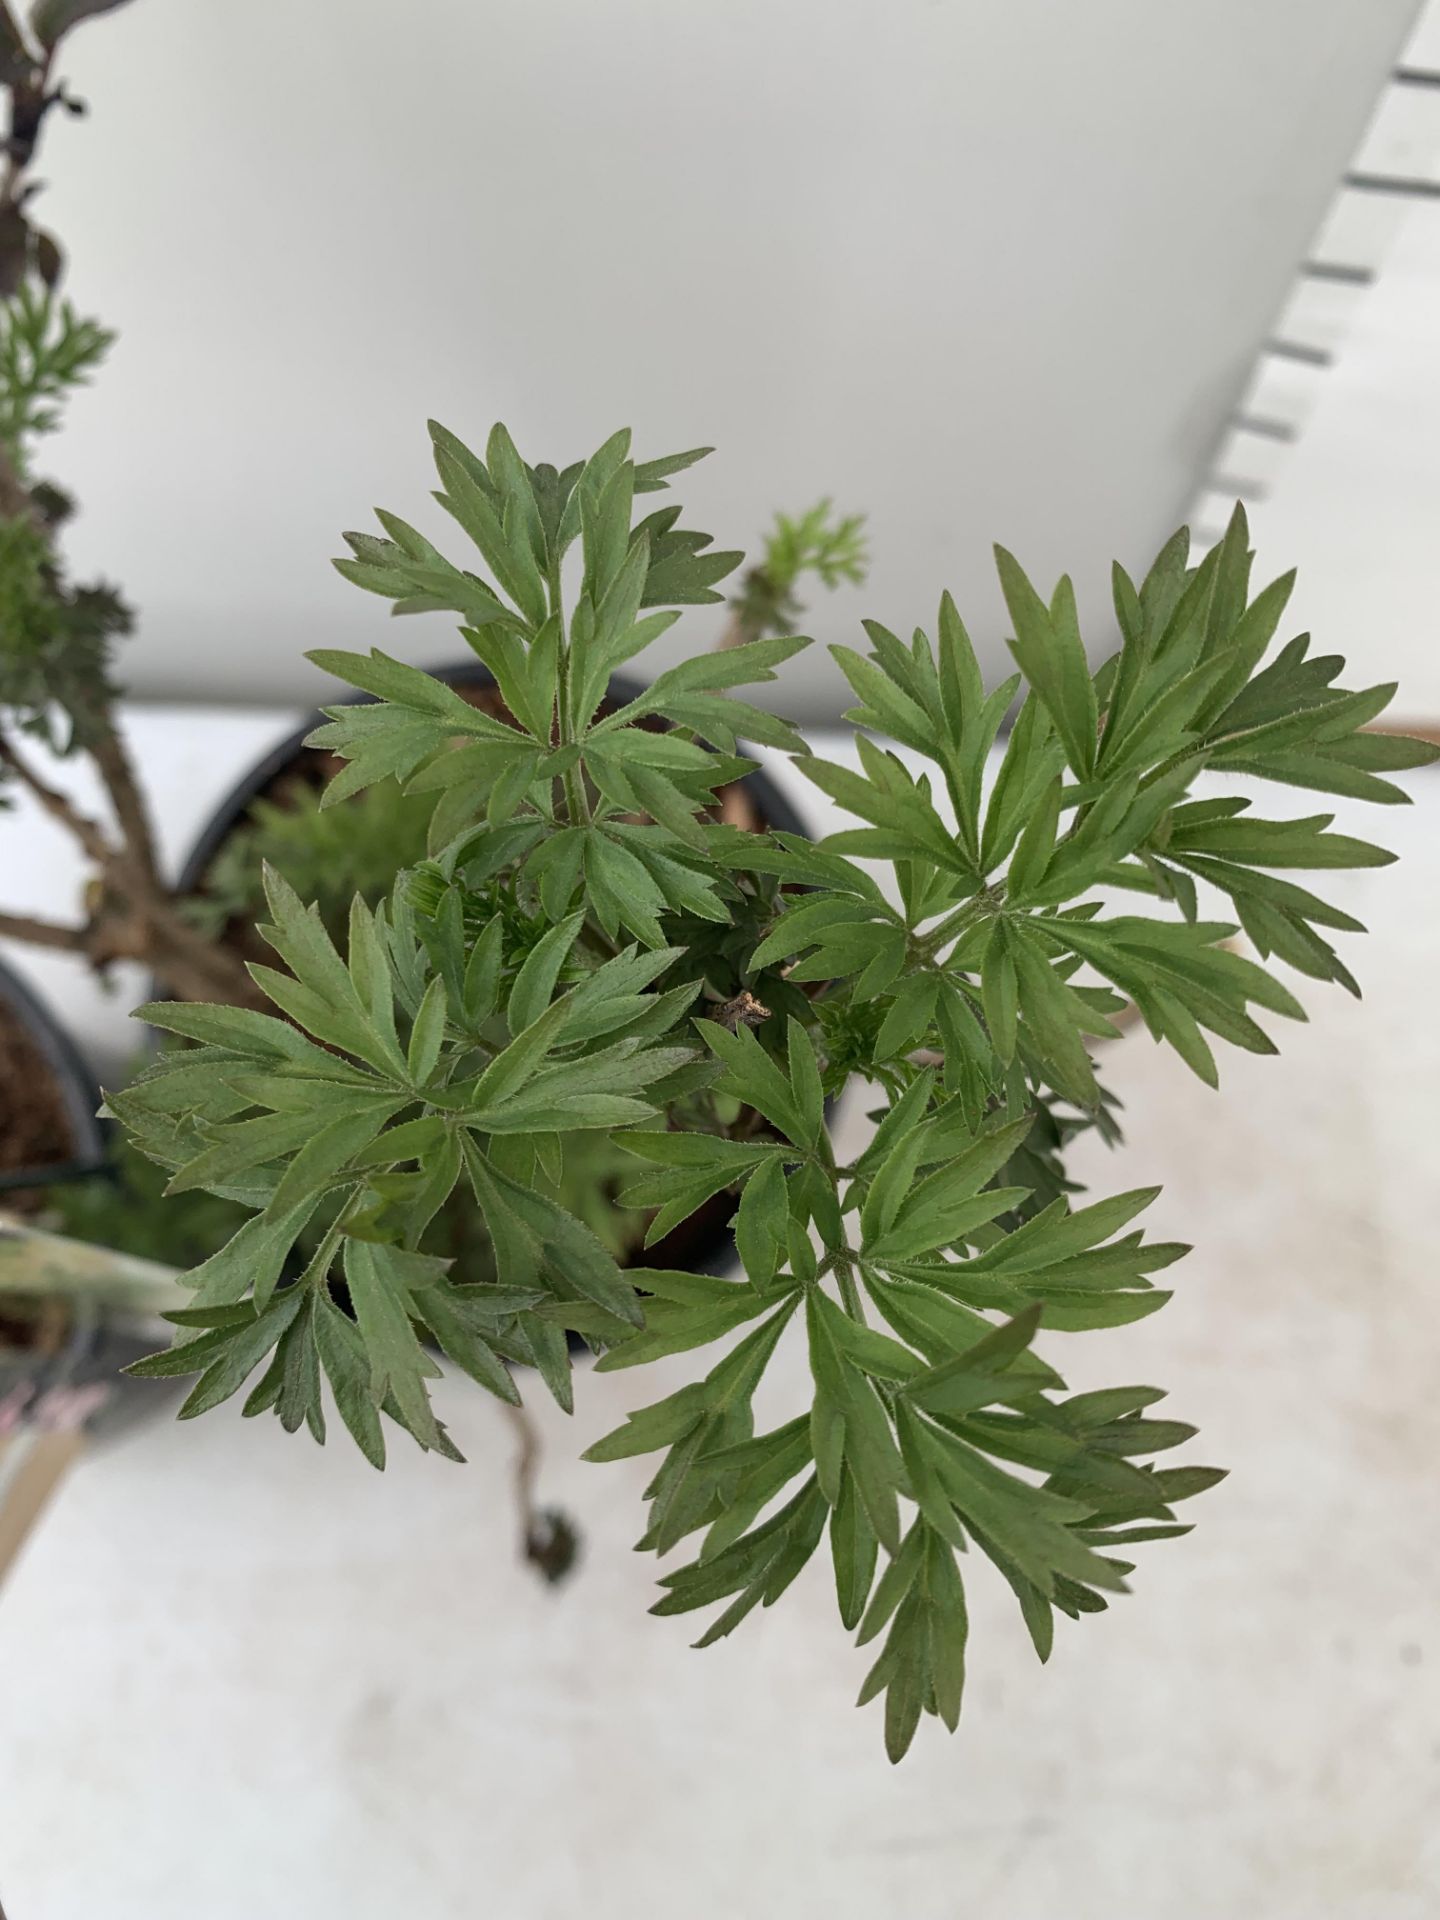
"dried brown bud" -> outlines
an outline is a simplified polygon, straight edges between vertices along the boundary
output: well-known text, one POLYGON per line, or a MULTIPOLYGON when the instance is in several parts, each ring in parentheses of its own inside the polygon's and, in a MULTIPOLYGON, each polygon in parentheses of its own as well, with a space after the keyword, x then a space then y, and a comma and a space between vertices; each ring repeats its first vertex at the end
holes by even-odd
POLYGON ((740 994, 723 1004, 715 1013, 716 1020, 734 1033, 742 1026, 756 1027, 771 1017, 771 1011, 757 1000, 748 990, 743 990, 740 994))

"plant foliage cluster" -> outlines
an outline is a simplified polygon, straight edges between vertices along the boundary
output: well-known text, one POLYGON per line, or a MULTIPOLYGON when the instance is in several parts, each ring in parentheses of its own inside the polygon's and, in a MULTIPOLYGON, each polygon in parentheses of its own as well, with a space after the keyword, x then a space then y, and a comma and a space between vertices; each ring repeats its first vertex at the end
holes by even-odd
MULTIPOLYGON (((391 778, 367 786, 336 805, 322 804, 324 755, 300 753, 290 774, 257 798, 226 836, 206 869, 200 888, 179 903, 187 922, 206 937, 246 951, 253 928, 266 914, 264 872, 269 866, 317 911, 332 939, 343 937, 354 897, 376 907, 388 897, 398 874, 425 861, 434 792, 406 792, 391 778)), ((57 1230, 81 1240, 179 1267, 196 1267, 228 1240, 245 1215, 242 1206, 198 1190, 166 1195, 166 1172, 123 1138, 116 1143, 106 1175, 97 1181, 57 1185, 44 1194, 47 1217, 57 1230)), ((777 514, 762 544, 762 558, 729 601, 734 631, 756 638, 799 610, 797 588, 808 573, 828 586, 859 577, 864 561, 857 515, 833 524, 828 501, 799 516, 777 514)), ((622 1264, 634 1258, 645 1235, 645 1212, 617 1207, 616 1194, 633 1178, 634 1157, 607 1133, 593 1130, 563 1135, 547 1191, 593 1230, 622 1264)), ((494 1252, 467 1188, 456 1189, 426 1229, 423 1250, 450 1259, 458 1278, 494 1280, 494 1252)), ((743 923, 723 930, 708 923, 713 968, 725 943, 735 946, 735 966, 743 963, 756 942, 743 923)), ((133 1072, 150 1064, 142 1055, 133 1072)))
POLYGON ((53 549, 53 533, 72 511, 67 495, 32 474, 34 443, 58 427, 66 398, 89 378, 113 342, 108 332, 55 293, 64 266, 60 243, 33 223, 33 201, 41 185, 30 173, 45 122, 56 108, 80 113, 84 107, 53 76, 60 45, 74 27, 121 4, 123 0, 36 0, 25 19, 0 0, 0 85, 7 103, 6 166, 0 184, 0 712, 11 708, 21 727, 62 748, 92 739, 103 721, 110 642, 130 628, 130 614, 113 589, 69 584, 53 549))
POLYGON ((1254 590, 1244 514, 1198 565, 1180 533, 1139 583, 1115 569, 1119 651, 1091 672, 1068 579, 1044 599, 1008 553, 998 554, 1018 672, 989 687, 952 601, 908 641, 868 622, 869 652, 834 649, 857 697, 858 771, 811 757, 791 727, 732 690, 769 679, 808 642, 780 636, 682 660, 617 711, 604 703, 608 682, 738 565, 656 495, 700 454, 637 462, 624 432, 567 469, 526 463, 501 426, 480 453, 433 427, 440 501, 469 541, 463 565, 390 512, 337 565, 400 611, 448 608, 504 693, 507 722, 384 653, 312 655, 374 703, 336 706, 313 742, 344 758, 329 803, 391 780, 434 799, 426 857, 377 905, 355 898, 343 940, 277 875, 265 930, 276 964, 252 969, 276 1014, 216 1005, 157 1004, 147 1018, 184 1040, 111 1104, 178 1191, 204 1190, 249 1209, 239 1232, 194 1272, 173 1347, 140 1370, 199 1377, 182 1411, 199 1414, 249 1386, 244 1408, 323 1438, 334 1416, 378 1466, 390 1427, 455 1458, 427 1391, 440 1355, 510 1402, 523 1364, 568 1408, 573 1331, 612 1369, 703 1351, 694 1382, 631 1415, 590 1457, 656 1456, 643 1546, 692 1556, 663 1577, 662 1615, 718 1606, 702 1645, 777 1599, 824 1543, 844 1625, 877 1650, 861 1699, 884 1695, 886 1748, 898 1759, 925 1712, 957 1723, 968 1631, 962 1565, 988 1559, 1011 1588, 1042 1659, 1059 1614, 1095 1612, 1125 1586, 1137 1545, 1186 1531, 1175 1509, 1220 1476, 1168 1458, 1191 1434, 1143 1384, 1072 1394, 1036 1338, 1123 1326, 1159 1309, 1182 1246, 1145 1235, 1146 1187, 1073 1207, 1055 1156, 1067 1125, 1108 1121, 1089 1049, 1126 1003, 1207 1082, 1218 1078, 1214 1041, 1270 1053, 1272 1022, 1304 1016, 1273 963, 1354 988, 1332 938, 1358 925, 1293 876, 1387 860, 1318 814, 1286 820, 1192 787, 1203 770, 1379 801, 1404 798, 1385 775, 1433 757, 1426 746, 1367 731, 1394 689, 1348 690, 1304 637, 1275 648, 1291 580, 1254 590), (594 1230, 551 1196, 561 1137, 589 1133, 624 1153, 652 1241, 722 1191, 737 1197, 738 1277, 621 1268, 594 1230), (817 846, 790 834, 747 835, 714 820, 715 791, 745 771, 742 737, 782 750, 858 822, 817 846), (469 1285, 421 1246, 428 1224, 458 1187, 471 1193, 496 1251, 496 1280, 469 1285), (788 1420, 756 1432, 752 1397, 781 1341, 804 1342, 811 1384, 788 1420), (857 1078, 879 1091, 879 1125, 858 1159, 839 1162, 826 1127, 826 1099, 857 1078), (1018 699, 992 781, 985 768, 1018 699), (1231 950, 1238 922, 1261 959, 1231 950))
POLYGON ((104 583, 78 584, 68 580, 53 537, 72 511, 70 498, 50 483, 35 481, 32 470, 35 442, 58 427, 63 401, 88 379, 109 348, 112 337, 94 322, 78 318, 70 304, 26 281, 13 299, 0 304, 0 450, 16 484, 23 489, 22 510, 0 516, 0 712, 9 711, 20 731, 38 735, 59 752, 91 744, 107 719, 112 642, 130 631, 132 614, 118 594, 104 583))

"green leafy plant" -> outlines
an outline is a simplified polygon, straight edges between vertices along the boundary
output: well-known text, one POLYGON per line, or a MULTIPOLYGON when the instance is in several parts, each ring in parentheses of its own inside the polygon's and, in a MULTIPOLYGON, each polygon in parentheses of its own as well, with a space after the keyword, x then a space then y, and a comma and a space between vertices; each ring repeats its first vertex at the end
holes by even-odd
MULTIPOLYGON (((244 952, 246 931, 266 913, 264 874, 269 866, 317 910, 332 939, 343 937, 353 897, 377 907, 387 898, 399 874, 424 861, 434 792, 406 792, 391 778, 362 789, 335 806, 322 804, 323 786, 299 768, 269 796, 257 797, 214 855, 199 891, 180 902, 186 921, 212 940, 238 938, 244 952)), ((75 1239, 183 1267, 197 1266, 226 1243, 246 1215, 241 1205, 198 1190, 167 1196, 165 1171, 122 1138, 104 1180, 56 1185, 43 1196, 47 1215, 59 1230, 75 1239)), ((562 1136, 547 1193, 594 1232, 616 1260, 630 1260, 644 1240, 646 1214, 616 1205, 616 1194, 633 1180, 634 1157, 607 1133, 592 1131, 562 1136)), ((423 1250, 448 1258, 466 1283, 495 1279, 494 1251, 469 1192, 455 1191, 427 1227, 423 1250)), ((821 533, 837 566, 844 556, 825 526, 824 505, 797 520, 778 514, 766 543, 772 582, 782 584, 790 605, 805 568, 783 556, 812 553, 821 533)), ((710 922, 693 923, 686 940, 718 977, 738 976, 758 938, 755 926, 739 921, 721 928, 710 922)), ((29 335, 43 340, 47 305, 23 291, 14 310, 29 335)), ((542 917, 527 928, 513 900, 505 901, 513 942, 535 941, 549 929, 542 917)), ((860 564, 853 540, 859 520, 843 523, 837 538, 849 544, 849 564, 860 564)), ((16 383, 16 389, 50 391, 43 373, 16 383)), ((33 345, 18 357, 22 366, 38 367, 44 355, 33 345)), ((37 699, 44 701, 53 681, 45 672, 37 677, 37 699)), ((149 1062, 141 1057, 132 1071, 142 1073, 149 1062)))
POLYGON ((312 655, 376 703, 336 707, 313 740, 346 760, 327 803, 389 780, 436 797, 427 860, 378 907, 354 901, 343 951, 293 889, 272 875, 266 936, 279 964, 254 971, 278 1012, 163 1003, 146 1017, 194 1045, 168 1054, 111 1105, 181 1193, 205 1189, 251 1210, 237 1234, 194 1273, 173 1346, 139 1371, 198 1377, 182 1413, 201 1414, 258 1377, 244 1405, 325 1437, 329 1402, 369 1460, 384 1462, 386 1422, 454 1458, 426 1391, 440 1352, 496 1396, 514 1402, 518 1361, 570 1406, 569 1329, 584 1335, 606 1371, 696 1351, 696 1379, 635 1413, 588 1457, 659 1456, 642 1545, 663 1554, 690 1540, 694 1558, 662 1578, 661 1615, 719 1606, 702 1645, 774 1602, 827 1540, 842 1623, 881 1650, 860 1697, 884 1696, 886 1749, 899 1758, 926 1711, 957 1724, 968 1632, 960 1556, 989 1560, 1012 1589, 1040 1656, 1050 1654, 1054 1616, 1097 1611, 1126 1586, 1136 1545, 1186 1532, 1175 1508, 1219 1479, 1215 1468, 1163 1463, 1192 1433, 1147 1385, 1071 1394, 1036 1338, 1118 1328, 1160 1309, 1181 1245, 1145 1238, 1145 1186, 1072 1208, 1058 1154, 1070 1126, 1111 1123, 1089 1050, 1127 1001, 1202 1079, 1218 1079, 1213 1041, 1273 1052, 1266 1020, 1303 1017, 1270 961, 1355 988, 1329 937, 1359 926, 1288 874, 1382 863, 1389 854, 1332 830, 1329 815, 1271 819, 1238 794, 1192 793, 1203 771, 1393 802, 1404 797, 1385 774, 1435 757, 1428 746, 1367 731, 1394 689, 1348 690, 1304 637, 1273 650, 1291 579, 1254 591, 1244 513, 1197 565, 1182 531, 1139 584, 1115 569, 1119 651, 1092 672, 1067 579, 1043 599, 1008 553, 997 556, 1019 672, 990 688, 951 599, 909 643, 869 622, 870 652, 832 649, 856 694, 858 770, 812 757, 786 723, 730 691, 769 679, 808 642, 783 635, 684 659, 618 712, 601 708, 608 681, 738 564, 670 507, 636 509, 700 456, 634 461, 624 432, 566 470, 526 464, 501 426, 481 454, 433 427, 441 500, 477 552, 459 566, 396 515, 350 541, 341 572, 404 611, 447 607, 500 684, 512 721, 476 711, 440 682, 379 652, 312 655), (739 1277, 621 1269, 596 1234, 536 1183, 555 1170, 559 1135, 600 1135, 633 1159, 627 1204, 648 1210, 654 1239, 721 1191, 738 1196, 739 1277), (743 835, 707 817, 715 790, 745 768, 741 736, 781 749, 859 822, 816 846, 787 833, 743 835), (467 1183, 497 1252, 494 1282, 470 1286, 420 1247, 428 1222, 467 1183), (754 1431, 753 1393, 782 1339, 807 1344, 810 1394, 776 1429, 754 1431), (856 1079, 874 1090, 879 1124, 858 1158, 838 1161, 826 1127, 825 1098, 856 1079), (296 1281, 281 1283, 300 1236, 313 1246, 296 1281), (1135 892, 1145 911, 1117 911, 1112 889, 1135 892), (992 782, 986 763, 1018 698, 992 782), (1238 920, 1261 959, 1231 950, 1238 920))

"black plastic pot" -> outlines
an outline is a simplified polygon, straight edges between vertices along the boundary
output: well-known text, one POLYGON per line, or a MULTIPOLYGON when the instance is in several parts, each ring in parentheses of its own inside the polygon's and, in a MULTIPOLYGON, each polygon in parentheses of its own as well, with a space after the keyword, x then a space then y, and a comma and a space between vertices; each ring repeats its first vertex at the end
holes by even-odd
MULTIPOLYGON (((296 730, 281 740, 246 772, 216 808, 190 848, 176 884, 180 892, 197 891, 220 848, 232 830, 245 818, 252 804, 290 770, 302 768, 307 757, 324 758, 317 750, 304 747, 308 735, 326 722, 326 714, 317 710, 296 730)), ((763 770, 749 774, 741 783, 770 829, 808 836, 808 830, 787 798, 763 770)), ((494 689, 494 676, 477 660, 428 669, 434 677, 457 689, 494 689)), ((642 685, 618 674, 609 682, 608 701, 614 708, 629 704, 643 691, 642 685)), ((356 692, 331 704, 373 704, 370 695, 356 692)))
MULTIPOLYGON (((184 863, 177 884, 181 892, 200 891, 209 868, 231 832, 245 819, 252 805, 288 773, 303 771, 308 759, 318 768, 325 755, 304 745, 307 736, 326 720, 319 710, 253 765, 220 803, 198 835, 184 863)), ((676 1230, 632 1257, 631 1268, 682 1268, 699 1272, 723 1272, 735 1260, 731 1224, 737 1201, 723 1193, 712 1198, 676 1230)), ((747 775, 741 784, 767 828, 807 836, 807 829, 788 799, 762 770, 747 775)), ((435 677, 456 688, 489 689, 496 687, 493 675, 478 660, 430 669, 435 677)), ((615 708, 628 704, 643 690, 640 684, 617 675, 609 682, 608 699, 615 708)), ((369 704, 372 697, 358 693, 334 704, 369 704)))
POLYGON ((6 1192, 45 1186, 58 1181, 90 1177, 104 1171, 106 1156, 106 1129, 97 1116, 101 1095, 98 1083, 64 1029, 43 1002, 15 971, 0 962, 0 1014, 23 1033, 53 1078, 71 1141, 71 1150, 65 1158, 44 1164, 0 1170, 0 1204, 6 1192))

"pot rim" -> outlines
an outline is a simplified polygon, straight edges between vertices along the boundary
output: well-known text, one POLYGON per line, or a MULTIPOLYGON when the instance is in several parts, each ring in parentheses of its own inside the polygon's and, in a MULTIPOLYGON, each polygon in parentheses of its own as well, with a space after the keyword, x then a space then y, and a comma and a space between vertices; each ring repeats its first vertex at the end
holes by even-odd
MULTIPOLYGON (((285 735, 246 771, 214 808, 187 852, 174 886, 182 895, 197 890, 226 838, 257 797, 278 777, 304 747, 309 734, 327 722, 328 714, 318 707, 297 727, 285 735)), ((762 809, 770 830, 810 837, 800 814, 763 765, 737 783, 765 799, 762 809)), ((433 677, 449 685, 496 686, 495 676, 477 659, 425 668, 433 677)), ((609 693, 623 706, 643 693, 646 684, 619 673, 610 678, 609 693)), ((361 692, 354 692, 334 701, 335 705, 376 704, 374 696, 361 692)))
POLYGON ((32 1042, 55 1078, 74 1149, 70 1159, 35 1168, 23 1167, 0 1172, 0 1192, 51 1185, 57 1182, 86 1178, 105 1172, 108 1161, 107 1130, 98 1113, 102 1098, 100 1084, 69 1034, 35 988, 13 966, 0 959, 0 1004, 32 1042))

